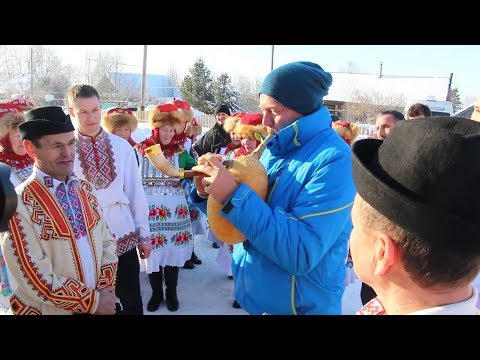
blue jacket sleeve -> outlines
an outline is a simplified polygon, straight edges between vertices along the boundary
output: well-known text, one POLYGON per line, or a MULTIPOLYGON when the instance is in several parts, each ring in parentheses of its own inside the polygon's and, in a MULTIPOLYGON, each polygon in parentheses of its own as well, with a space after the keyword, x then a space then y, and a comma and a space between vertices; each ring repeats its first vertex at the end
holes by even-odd
POLYGON ((190 192, 189 196, 188 201, 197 207, 201 211, 205 214, 207 213, 207 199, 203 199, 199 197, 197 193, 197 189, 193 186, 191 191, 190 192))

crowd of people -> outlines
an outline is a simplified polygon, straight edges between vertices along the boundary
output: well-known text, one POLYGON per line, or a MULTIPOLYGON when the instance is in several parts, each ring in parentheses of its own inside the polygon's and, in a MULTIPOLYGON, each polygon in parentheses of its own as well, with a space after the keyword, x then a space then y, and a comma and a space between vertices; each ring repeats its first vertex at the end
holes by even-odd
POLYGON ((480 269, 480 228, 477 224, 480 172, 474 164, 480 153, 480 124, 476 118, 432 117, 427 106, 414 103, 405 116, 392 108, 377 115, 375 136, 357 141, 358 127, 352 122, 333 117, 323 101, 332 83, 332 76, 318 64, 302 61, 285 64, 269 72, 259 89, 259 113, 234 113, 223 103, 215 108, 216 124, 202 136, 189 103, 180 99, 157 105, 149 114, 150 136, 136 144, 131 135, 138 123, 130 109, 114 108, 102 116, 100 96, 93 86, 82 84, 71 87, 67 94, 69 115, 57 106, 37 107, 25 100, 0 105, 0 161, 8 165, 19 204, 0 237, 1 303, 11 314, 144 315, 139 276, 146 270, 152 291, 146 310, 154 313, 165 299, 168 311, 175 312, 181 307, 177 293, 179 268, 192 269, 203 262, 194 252, 194 235, 203 234, 218 248, 217 262, 233 282, 235 302, 231 305, 253 315, 341 315, 344 289, 357 278, 362 282, 360 315, 427 314, 480 314, 477 287, 480 269), (228 241, 219 230, 218 218, 234 227, 244 237, 236 242, 228 241), (258 174, 247 167, 241 181, 231 165, 246 158, 262 171, 258 174), (210 230, 198 225, 200 217, 207 217, 210 230), (264 197, 253 183, 265 183, 264 197), (221 207, 212 215, 212 202, 221 207), (72 126, 72 117, 78 120, 78 130, 72 126))

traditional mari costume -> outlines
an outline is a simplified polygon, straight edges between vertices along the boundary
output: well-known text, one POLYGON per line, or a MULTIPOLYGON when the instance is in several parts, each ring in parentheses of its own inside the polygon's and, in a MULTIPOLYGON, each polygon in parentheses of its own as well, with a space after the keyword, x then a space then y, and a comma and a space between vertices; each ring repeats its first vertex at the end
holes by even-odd
MULTIPOLYGON (((14 152, 10 139, 10 132, 18 127, 17 126, 26 120, 21 108, 15 105, 9 104, 0 104, 0 161, 8 165, 11 169, 10 180, 14 187, 26 180, 32 174, 33 160, 28 154, 19 155, 14 152)), ((9 272, 0 250, 0 309, 5 310, 9 309, 9 297, 13 291, 14 281, 9 272)))
POLYGON ((77 142, 74 169, 75 173, 84 177, 92 183, 96 190, 99 203, 103 211, 107 223, 116 240, 116 253, 119 258, 119 276, 117 276, 116 293, 123 307, 122 314, 143 315, 143 309, 139 279, 140 265, 138 259, 137 246, 141 243, 150 243, 150 232, 148 226, 148 207, 138 171, 138 167, 132 147, 123 139, 102 129, 95 137, 86 136, 76 131, 77 142))
MULTIPOLYGON (((174 105, 164 104, 152 110, 149 121, 152 128, 152 135, 139 144, 143 155, 141 163, 141 175, 149 208, 148 220, 150 227, 151 243, 153 247, 149 258, 145 260, 147 274, 158 271, 160 266, 183 266, 186 260, 190 260, 193 250, 193 239, 191 222, 185 192, 181 185, 181 180, 177 178, 171 178, 156 169, 143 152, 146 147, 160 143, 158 132, 163 123, 165 113, 173 112, 172 118, 177 127, 181 126, 178 118, 179 114, 174 105), (164 106, 172 106, 172 110, 164 106)), ((166 159, 175 167, 189 169, 197 163, 183 148, 173 142, 165 146, 161 145, 162 151, 166 159)))
MULTIPOLYGON (((76 313, 95 313, 99 302, 98 290, 114 285, 118 259, 115 253, 115 242, 103 218, 91 184, 84 180, 80 180, 73 174, 64 182, 51 177, 34 166, 33 174, 23 183, 16 188, 18 199, 17 209, 9 223, 9 231, 1 234, 1 245, 8 267, 17 283, 10 298, 11 313, 21 315, 25 314, 64 315, 76 313)), ((29 138, 31 134, 39 135, 56 134, 74 130, 69 117, 57 106, 32 110, 27 116, 27 121, 18 127, 22 139, 29 138)))
POLYGON ((33 160, 28 154, 20 155, 16 154, 12 148, 9 132, 17 128, 17 126, 25 121, 25 117, 21 109, 13 105, 5 104, 0 104, 0 144, 1 148, 0 155, 0 161, 10 166, 11 170, 10 180, 15 187, 27 179, 32 173, 33 160))
POLYGON ((76 131, 77 142, 74 172, 82 175, 95 186, 98 198, 110 229, 115 236, 117 243, 117 256, 135 248, 142 242, 149 243, 148 212, 142 185, 138 173, 135 157, 130 145, 122 139, 101 129, 100 133, 94 137, 84 135, 76 131))
POLYGON ((182 148, 172 140, 168 145, 162 145, 159 136, 160 128, 165 125, 171 125, 177 130, 181 130, 183 126, 181 113, 176 105, 167 103, 156 107, 149 113, 149 123, 152 129, 151 136, 139 144, 143 158, 141 164, 142 179, 149 207, 149 220, 152 249, 149 258, 144 260, 146 269, 152 289, 152 296, 147 305, 147 311, 156 311, 163 300, 163 274, 165 278, 167 306, 169 311, 178 311, 179 305, 176 291, 177 287, 179 267, 183 267, 186 261, 191 259, 193 252, 193 236, 190 215, 184 189, 179 178, 171 178, 156 169, 145 155, 145 149, 151 145, 160 144, 163 154, 168 162, 176 168, 191 169, 197 162, 182 148))

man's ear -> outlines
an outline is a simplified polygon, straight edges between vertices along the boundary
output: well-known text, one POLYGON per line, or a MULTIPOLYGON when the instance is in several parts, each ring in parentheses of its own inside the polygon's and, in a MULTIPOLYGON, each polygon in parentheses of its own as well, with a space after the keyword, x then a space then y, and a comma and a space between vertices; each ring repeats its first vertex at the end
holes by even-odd
POLYGON ((396 264, 400 255, 399 250, 394 239, 387 234, 383 233, 377 237, 375 244, 375 273, 378 275, 382 275, 388 272, 390 268, 396 264))
POLYGON ((69 112, 70 116, 75 117, 75 115, 73 111, 73 108, 69 106, 67 107, 69 112))
POLYGON ((29 140, 23 140, 22 142, 25 149, 28 155, 33 159, 37 158, 36 157, 36 153, 35 151, 36 149, 32 142, 29 140))

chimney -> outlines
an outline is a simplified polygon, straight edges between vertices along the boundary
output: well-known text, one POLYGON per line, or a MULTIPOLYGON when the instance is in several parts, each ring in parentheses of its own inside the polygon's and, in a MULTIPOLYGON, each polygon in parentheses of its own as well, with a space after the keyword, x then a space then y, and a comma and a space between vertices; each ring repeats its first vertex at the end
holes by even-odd
POLYGON ((382 74, 383 62, 380 62, 380 67, 379 78, 382 78, 382 74))

